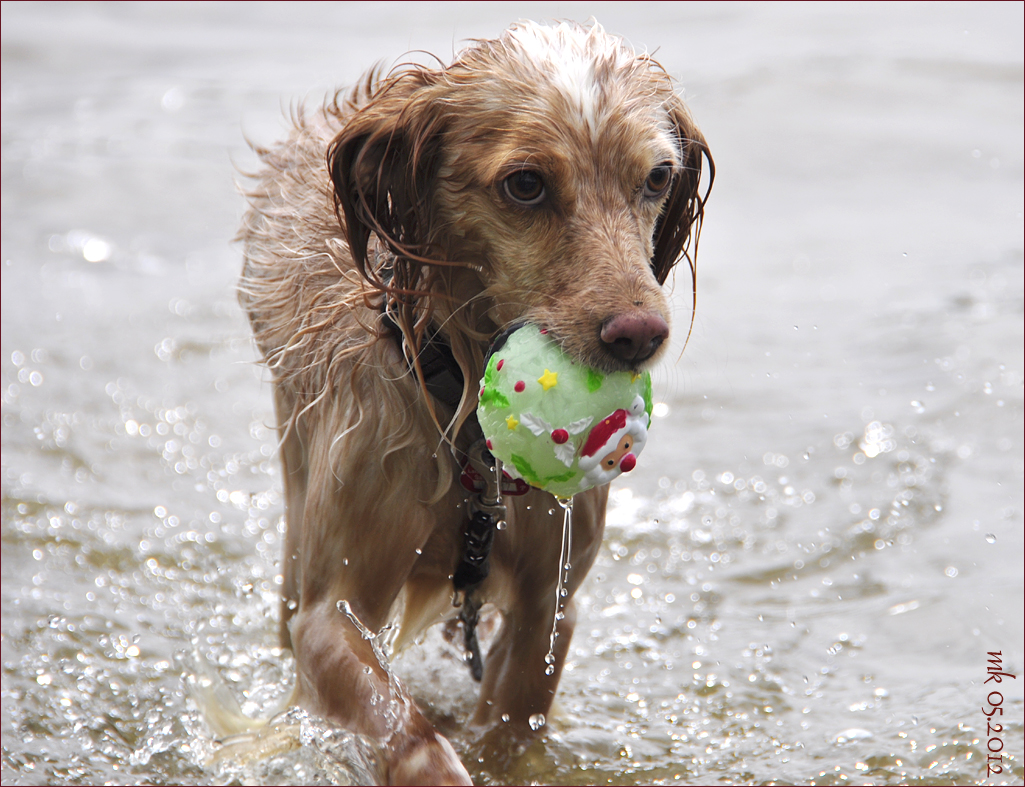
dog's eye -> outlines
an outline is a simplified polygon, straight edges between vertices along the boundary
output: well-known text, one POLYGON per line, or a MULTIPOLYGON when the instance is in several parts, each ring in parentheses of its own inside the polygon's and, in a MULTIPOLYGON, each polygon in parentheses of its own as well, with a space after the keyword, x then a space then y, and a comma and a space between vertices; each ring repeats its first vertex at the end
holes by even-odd
POLYGON ((507 195, 514 201, 522 205, 531 206, 539 204, 545 197, 545 185, 540 175, 530 170, 523 169, 506 178, 504 182, 504 187, 507 195))
POLYGON ((644 196, 650 198, 662 197, 672 183, 672 167, 668 164, 661 164, 652 169, 647 178, 644 187, 644 196))

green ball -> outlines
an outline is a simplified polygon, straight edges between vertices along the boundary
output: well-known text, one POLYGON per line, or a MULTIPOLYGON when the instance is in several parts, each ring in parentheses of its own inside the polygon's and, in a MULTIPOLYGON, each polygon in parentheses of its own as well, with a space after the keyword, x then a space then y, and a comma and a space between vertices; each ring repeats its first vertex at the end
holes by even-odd
POLYGON ((506 473, 563 499, 607 482, 633 468, 645 443, 652 410, 651 379, 648 373, 617 372, 605 374, 576 363, 536 325, 527 324, 514 331, 492 351, 481 380, 477 416, 491 453, 503 462, 506 473))

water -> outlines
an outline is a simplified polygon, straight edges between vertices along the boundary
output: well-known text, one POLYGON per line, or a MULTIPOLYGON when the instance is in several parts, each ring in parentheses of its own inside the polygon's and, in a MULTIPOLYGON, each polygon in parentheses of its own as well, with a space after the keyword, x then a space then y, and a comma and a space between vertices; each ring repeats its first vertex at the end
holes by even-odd
MULTIPOLYGON (((218 748, 181 680, 208 667, 249 717, 272 717, 290 694, 292 662, 275 637, 282 503, 269 397, 232 290, 240 255, 230 241, 242 211, 232 174, 255 164, 242 137, 267 143, 282 133, 281 107, 353 81, 370 64, 419 48, 445 55, 464 37, 494 35, 516 17, 595 15, 678 74, 717 161, 717 176, 701 244, 697 322, 685 355, 659 372, 651 438, 637 469, 614 484, 606 545, 578 596, 578 622, 556 704, 532 746, 503 752, 464 729, 476 693, 457 652, 437 631, 390 662, 481 782, 496 783, 964 783, 985 781, 987 751, 1003 742, 1006 770, 986 783, 1022 783, 1022 678, 1002 682, 1004 731, 986 735, 987 651, 1001 651, 1004 667, 1022 673, 1023 85, 1022 5, 797 6, 537 4, 460 6, 4 5, 2 93, 2 777, 4 784, 67 783, 356 782, 374 779, 373 747, 300 712, 286 713, 262 731, 218 748)), ((687 323, 686 281, 679 281, 677 328, 687 323)))
MULTIPOLYGON (((559 571, 555 594, 555 602, 549 648, 544 660, 546 665, 544 674, 551 675, 555 672, 555 646, 558 635, 558 622, 564 619, 563 608, 568 594, 567 587, 571 565, 569 557, 572 551, 572 521, 573 499, 557 499, 563 510, 563 518, 559 564, 559 571)), ((537 729, 531 720, 531 728, 537 729)))

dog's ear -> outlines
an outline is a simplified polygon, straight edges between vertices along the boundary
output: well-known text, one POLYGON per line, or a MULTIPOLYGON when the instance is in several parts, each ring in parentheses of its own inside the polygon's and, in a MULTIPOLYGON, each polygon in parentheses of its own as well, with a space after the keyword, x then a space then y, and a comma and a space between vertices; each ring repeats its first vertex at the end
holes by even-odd
POLYGON ((335 209, 344 226, 349 248, 358 270, 370 281, 383 289, 418 289, 420 263, 429 262, 431 235, 431 193, 439 164, 442 123, 431 93, 432 71, 414 68, 375 84, 372 74, 351 101, 357 109, 328 148, 327 163, 334 189, 335 209), (376 234, 388 247, 399 263, 389 277, 399 274, 394 281, 382 281, 381 275, 368 260, 368 244, 371 234, 376 234))
POLYGON ((680 99, 674 94, 667 106, 682 157, 681 171, 672 189, 656 225, 653 240, 652 268, 659 283, 664 284, 669 273, 682 255, 686 257, 691 269, 692 281, 696 275, 696 254, 704 207, 714 179, 714 163, 706 143, 680 99), (709 178, 704 194, 699 192, 703 164, 702 159, 708 162, 709 178))

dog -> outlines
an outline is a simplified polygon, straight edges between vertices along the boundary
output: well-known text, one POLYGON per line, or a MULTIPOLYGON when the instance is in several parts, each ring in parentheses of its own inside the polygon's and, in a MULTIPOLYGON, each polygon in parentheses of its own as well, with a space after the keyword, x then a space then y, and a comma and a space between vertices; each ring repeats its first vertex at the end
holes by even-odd
POLYGON ((504 328, 522 321, 537 323, 578 362, 605 372, 647 369, 665 353, 671 313, 662 285, 680 258, 693 265, 707 191, 701 192, 702 167, 715 174, 708 148, 663 68, 593 23, 516 24, 497 39, 474 41, 447 66, 408 65, 369 72, 352 92, 338 93, 316 112, 294 110, 291 135, 276 146, 255 149, 261 159, 240 233, 245 261, 239 291, 260 351, 273 379, 284 479, 286 523, 280 639, 296 656, 294 703, 377 742, 391 784, 470 784, 468 773, 447 740, 436 732, 382 658, 382 629, 399 649, 431 625, 459 617, 481 686, 471 725, 527 736, 552 705, 574 624, 573 596, 601 547, 608 486, 595 488, 574 497, 568 593, 551 652, 556 583, 560 579, 561 513, 552 496, 536 489, 503 498, 502 526, 475 533, 468 523, 465 459, 479 435, 475 419, 477 389, 489 344, 504 328), (486 657, 474 652, 476 613, 483 603, 500 612, 500 623, 486 657))

